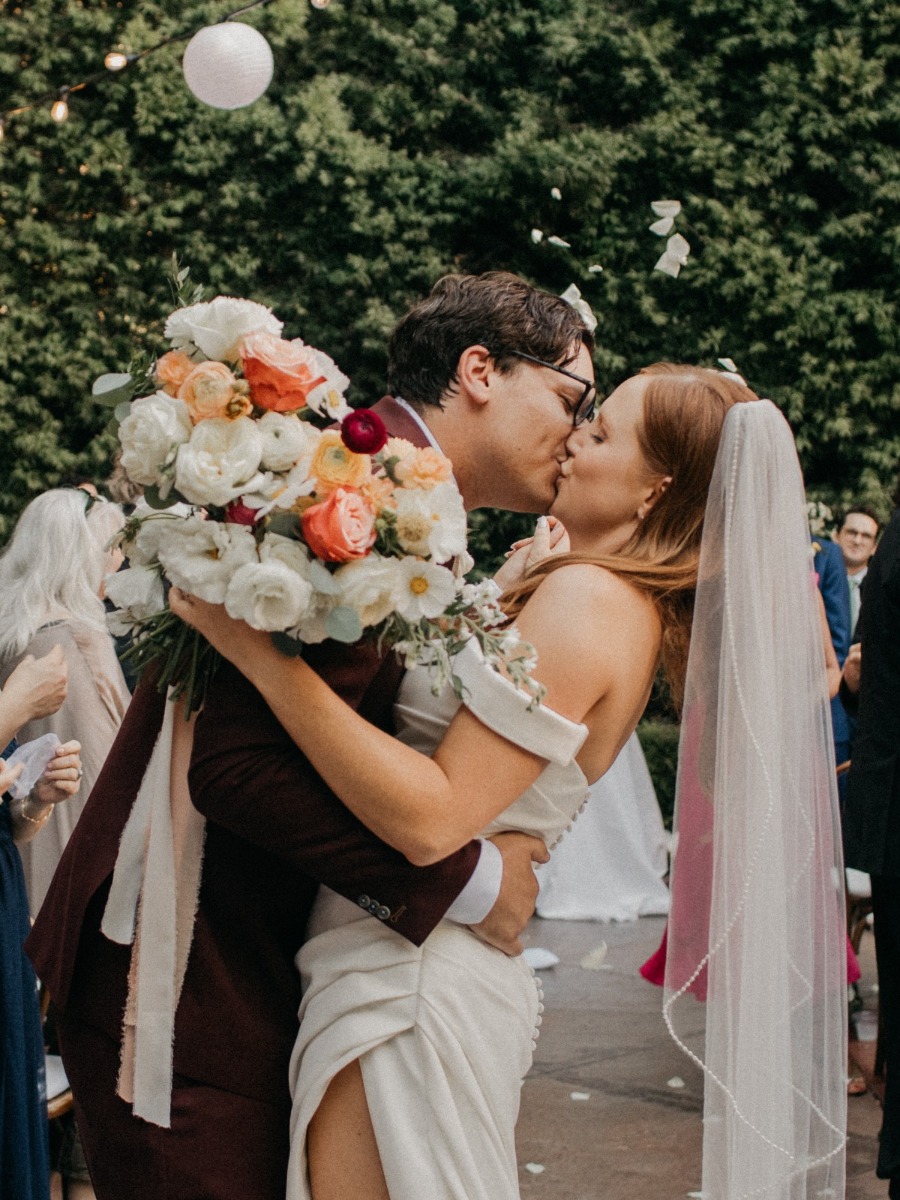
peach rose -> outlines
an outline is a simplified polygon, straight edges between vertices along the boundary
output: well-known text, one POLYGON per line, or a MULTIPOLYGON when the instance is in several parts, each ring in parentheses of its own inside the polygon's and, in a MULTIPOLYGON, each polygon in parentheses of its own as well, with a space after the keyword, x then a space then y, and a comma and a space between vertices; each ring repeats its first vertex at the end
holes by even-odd
POLYGON ((195 366, 183 381, 176 394, 187 406, 194 424, 210 418, 222 418, 231 419, 246 415, 253 409, 248 396, 240 394, 238 380, 224 363, 209 361, 195 366))
POLYGON ((325 500, 308 508, 302 515, 303 534, 311 550, 319 559, 330 562, 344 562, 365 557, 376 540, 375 514, 365 498, 356 489, 337 487, 325 500))
POLYGON ((167 393, 173 396, 177 396, 177 392, 187 376, 194 369, 195 364, 186 352, 179 350, 174 350, 166 353, 155 364, 154 372, 156 380, 167 393))
POLYGON ((350 487, 360 487, 371 477, 371 461, 368 456, 355 453, 347 448, 343 441, 339 430, 326 430, 321 437, 310 466, 310 474, 317 482, 319 491, 328 492, 339 486, 350 487))
POLYGON ((315 350, 305 345, 301 339, 285 340, 271 333, 259 332, 245 337, 241 346, 241 357, 244 374, 250 386, 253 403, 264 409, 281 412, 293 411, 305 407, 308 394, 325 382, 325 377, 316 368, 315 350))
POLYGON ((418 449, 415 455, 402 459, 396 464, 395 473, 398 480, 407 487, 429 490, 441 483, 447 482, 451 478, 452 472, 450 461, 438 451, 431 447, 418 449))

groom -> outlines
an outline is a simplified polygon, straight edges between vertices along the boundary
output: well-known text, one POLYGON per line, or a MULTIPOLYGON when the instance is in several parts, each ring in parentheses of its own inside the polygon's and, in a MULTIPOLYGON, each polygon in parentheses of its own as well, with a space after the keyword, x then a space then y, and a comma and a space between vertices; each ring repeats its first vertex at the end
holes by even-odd
MULTIPOLYGON (((531 860, 547 857, 542 844, 518 834, 470 844, 432 868, 416 868, 372 835, 340 804, 286 735, 254 688, 226 663, 221 666, 196 725, 189 778, 192 804, 207 818, 202 880, 188 964, 175 1018, 171 1128, 145 1123, 115 1094, 131 952, 99 933, 119 841, 159 731, 165 702, 150 686, 139 687, 113 749, 76 828, 28 942, 29 954, 56 1003, 61 1048, 74 1093, 81 1134, 99 1200, 283 1200, 286 1175, 290 1104, 287 1066, 297 1029, 299 978, 293 963, 318 884, 330 886, 418 945, 444 916, 477 927, 482 936, 509 953, 520 952, 518 936, 532 910, 536 889, 531 860)), ((591 336, 571 306, 507 273, 446 277, 400 322, 390 341, 389 382, 394 395, 375 406, 393 436, 437 446, 451 459, 467 509, 488 505, 533 513, 549 508, 576 408, 592 401, 591 336)), ((394 656, 379 659, 373 647, 326 645, 308 648, 307 659, 341 695, 371 721, 388 729, 401 673, 394 656)))

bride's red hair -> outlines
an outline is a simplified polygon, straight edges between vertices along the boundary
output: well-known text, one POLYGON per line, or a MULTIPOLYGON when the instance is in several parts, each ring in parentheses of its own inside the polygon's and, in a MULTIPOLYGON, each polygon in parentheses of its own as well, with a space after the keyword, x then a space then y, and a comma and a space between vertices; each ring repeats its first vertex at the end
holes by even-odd
POLYGON ((504 596, 504 606, 511 617, 515 617, 546 574, 566 564, 592 563, 610 570, 653 599, 662 620, 663 632, 660 660, 677 706, 682 698, 706 501, 726 413, 733 405, 759 399, 749 388, 720 371, 662 362, 643 369, 639 374, 648 380, 643 397, 643 411, 637 439, 650 474, 671 477, 671 483, 620 551, 616 555, 594 556, 570 553, 545 560, 504 596))

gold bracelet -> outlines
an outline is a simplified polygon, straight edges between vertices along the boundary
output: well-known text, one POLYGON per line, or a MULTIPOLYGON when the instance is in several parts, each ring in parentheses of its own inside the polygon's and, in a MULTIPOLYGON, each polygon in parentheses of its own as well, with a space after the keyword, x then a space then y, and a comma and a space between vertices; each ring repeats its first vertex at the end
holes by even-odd
POLYGON ((39 828, 45 823, 53 808, 53 804, 40 805, 41 815, 37 818, 28 815, 25 810, 26 806, 32 801, 32 795, 30 794, 21 801, 20 814, 25 821, 39 828))

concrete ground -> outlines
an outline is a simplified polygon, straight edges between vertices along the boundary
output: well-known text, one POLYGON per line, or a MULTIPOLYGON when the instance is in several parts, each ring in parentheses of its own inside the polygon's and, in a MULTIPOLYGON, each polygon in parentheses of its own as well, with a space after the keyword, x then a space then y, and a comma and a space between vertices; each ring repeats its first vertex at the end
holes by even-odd
MULTIPOLYGON (((640 978, 636 969, 658 946, 664 923, 663 918, 646 918, 629 924, 535 920, 527 927, 526 945, 551 949, 561 960, 557 966, 541 972, 545 1008, 533 1071, 525 1082, 517 1137, 522 1200, 676 1200, 700 1193, 702 1074, 670 1039, 661 1016, 661 991, 640 978), (607 944, 600 970, 583 968, 582 960, 607 944)), ((847 1200, 883 1200, 888 1186, 874 1177, 881 1109, 871 1094, 848 1100, 847 1200)), ((874 1008, 874 958, 871 934, 866 934, 862 946, 863 991, 868 1009, 874 1008)))

